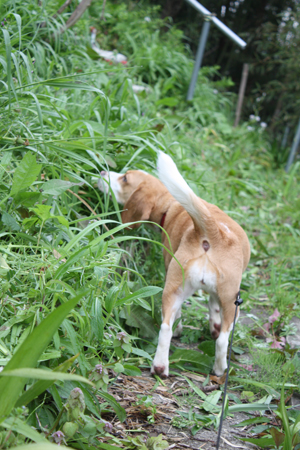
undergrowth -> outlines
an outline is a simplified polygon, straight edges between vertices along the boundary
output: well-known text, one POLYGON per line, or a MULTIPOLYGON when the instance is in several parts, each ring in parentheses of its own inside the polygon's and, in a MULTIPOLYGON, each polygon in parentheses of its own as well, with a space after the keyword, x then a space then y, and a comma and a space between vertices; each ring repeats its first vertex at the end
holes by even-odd
MULTIPOLYGON (((134 377, 150 365, 155 349, 160 321, 160 298, 164 280, 164 268, 159 234, 144 225, 137 234, 120 225, 120 208, 113 199, 103 196, 95 186, 101 170, 139 168, 155 174, 156 152, 162 150, 172 155, 184 177, 197 194, 222 208, 245 228, 251 242, 252 259, 242 281, 243 309, 248 315, 265 313, 265 319, 254 317, 252 332, 237 324, 235 353, 238 360, 251 347, 252 376, 236 361, 234 368, 240 389, 254 381, 255 396, 269 391, 268 403, 279 397, 281 383, 290 391, 299 389, 299 357, 282 340, 292 333, 291 319, 299 314, 299 207, 299 161, 287 175, 282 168, 276 168, 267 133, 262 128, 248 129, 247 122, 234 129, 232 123, 235 98, 226 92, 232 80, 218 77, 218 67, 203 68, 200 72, 193 102, 186 103, 185 97, 193 65, 190 53, 182 44, 182 33, 167 20, 161 21, 158 8, 132 3, 107 2, 104 21, 100 19, 102 5, 95 2, 73 28, 60 34, 61 27, 75 7, 72 3, 60 16, 52 17, 61 4, 57 1, 35 3, 16 0, 2 5, 1 13, 0 160, 0 278, 0 365, 4 367, 0 381, 0 448, 7 448, 30 441, 64 443, 76 448, 121 448, 167 448, 161 436, 144 441, 130 436, 124 441, 113 437, 111 423, 103 419, 104 414, 116 414, 120 422, 125 420, 126 412, 107 390, 119 373, 134 377), (89 26, 98 28, 97 45, 102 48, 120 51, 129 57, 126 65, 111 64, 101 59, 91 47, 89 26), (137 83, 148 88, 137 95, 134 87, 137 83), (279 316, 268 322, 276 308, 279 316), (265 321, 272 325, 267 331, 265 321)), ((205 331, 206 297, 192 298, 184 312, 184 332, 181 342, 199 344, 200 351, 173 347, 172 368, 208 373, 213 361, 213 345, 205 331)), ((217 424, 214 416, 219 409, 217 397, 210 394, 205 412, 212 415, 182 415, 182 423, 194 425, 195 432, 204 425, 217 424)))

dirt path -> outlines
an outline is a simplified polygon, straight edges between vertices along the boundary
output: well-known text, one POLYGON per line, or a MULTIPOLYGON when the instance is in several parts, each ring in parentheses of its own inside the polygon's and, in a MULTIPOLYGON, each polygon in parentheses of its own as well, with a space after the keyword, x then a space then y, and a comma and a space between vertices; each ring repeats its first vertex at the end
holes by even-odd
MULTIPOLYGON (((211 427, 201 429, 193 436, 189 428, 179 428, 172 425, 172 419, 176 418, 180 419, 178 411, 189 411, 189 405, 184 403, 184 396, 194 394, 186 380, 179 376, 171 377, 164 381, 165 386, 158 384, 148 371, 143 371, 142 376, 136 377, 129 377, 121 374, 109 391, 126 411, 127 415, 126 423, 115 422, 114 427, 120 437, 130 430, 138 430, 151 433, 150 435, 156 436, 162 433, 164 438, 169 444, 170 449, 214 449, 217 437, 217 431, 211 427), (151 408, 138 404, 143 396, 152 397, 151 408), (153 408, 157 409, 153 418, 154 422, 152 425, 147 419, 153 412, 153 408)), ((235 413, 233 417, 226 417, 223 425, 220 449, 229 450, 236 448, 252 449, 256 447, 248 443, 241 442, 237 437, 249 437, 247 430, 233 426, 250 416, 240 413, 235 413)), ((202 388, 201 377, 194 374, 183 373, 184 376, 188 376, 199 389, 202 388)), ((195 394, 195 402, 200 402, 195 394)), ((197 412, 197 406, 192 408, 197 412)))
MULTIPOLYGON (((141 376, 134 377, 119 375, 110 387, 109 391, 127 412, 127 420, 123 423, 117 422, 117 418, 113 424, 118 438, 126 437, 129 431, 134 436, 147 432, 152 436, 163 435, 163 439, 169 443, 169 449, 203 449, 216 449, 217 431, 212 425, 200 428, 193 436, 191 430, 195 423, 195 417, 191 416, 194 413, 205 414, 200 405, 204 401, 191 387, 185 378, 189 378, 198 389, 207 393, 219 391, 219 386, 211 380, 203 389, 204 376, 194 373, 183 372, 178 376, 172 376, 160 383, 150 375, 149 370, 144 370, 141 376), (190 422, 185 422, 179 412, 190 413, 190 422)), ((254 449, 259 447, 238 439, 251 437, 251 427, 237 427, 236 425, 244 420, 255 416, 235 411, 234 415, 230 415, 224 420, 221 437, 220 450, 245 449, 254 449)), ((291 338, 293 346, 300 347, 300 320, 295 318, 294 322, 299 332, 291 338)), ((242 311, 239 323, 247 327, 253 327, 253 321, 242 311)), ((262 308, 250 312, 259 317, 263 315, 267 318, 267 314, 262 308)), ((197 348, 196 344, 189 347, 176 339, 174 342, 177 347, 186 348, 197 348)), ((230 390, 231 394, 238 396, 238 392, 230 390)), ((222 404, 220 399, 217 404, 222 404)))

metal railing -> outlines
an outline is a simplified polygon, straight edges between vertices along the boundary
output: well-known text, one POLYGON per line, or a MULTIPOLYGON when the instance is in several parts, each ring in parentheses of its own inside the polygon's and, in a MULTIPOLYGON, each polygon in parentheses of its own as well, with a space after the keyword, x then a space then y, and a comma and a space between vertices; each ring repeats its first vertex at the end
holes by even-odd
POLYGON ((185 0, 204 16, 206 20, 204 22, 196 56, 193 72, 189 87, 187 96, 187 100, 192 100, 199 70, 201 66, 205 47, 209 31, 210 26, 210 22, 213 22, 219 29, 239 46, 244 49, 247 44, 243 40, 224 24, 212 14, 203 6, 195 0, 185 0))

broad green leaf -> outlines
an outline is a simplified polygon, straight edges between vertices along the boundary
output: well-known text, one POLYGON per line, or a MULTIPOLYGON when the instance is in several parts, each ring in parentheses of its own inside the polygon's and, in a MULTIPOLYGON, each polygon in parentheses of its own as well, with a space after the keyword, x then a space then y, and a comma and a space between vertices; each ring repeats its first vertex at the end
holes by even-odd
POLYGON ((44 194, 52 195, 56 196, 60 195, 68 189, 69 189, 74 186, 78 185, 82 185, 82 183, 74 183, 72 182, 59 179, 53 179, 51 180, 46 182, 41 185, 40 187, 43 191, 44 194))
POLYGON ((91 313, 91 327, 94 334, 99 344, 102 342, 103 338, 104 327, 104 323, 102 311, 102 304, 99 298, 95 297, 93 303, 91 313))
MULTIPOLYGON (((7 365, 4 367, 3 372, 26 367, 34 367, 37 363, 39 357, 44 351, 51 340, 53 335, 69 312, 73 309, 86 292, 83 292, 56 309, 45 319, 33 331, 20 346, 7 365)), ((1 377, 0 382, 1 401, 0 406, 0 424, 10 412, 14 406, 25 384, 26 378, 5 377, 1 377)))
POLYGON ((80 353, 80 341, 74 328, 74 324, 69 320, 65 319, 62 324, 62 328, 67 335, 71 345, 72 350, 73 348, 73 353, 79 353, 78 360, 81 371, 85 376, 87 374, 86 373, 89 369, 89 365, 84 356, 84 354, 80 353))
POLYGON ((185 377, 183 377, 194 391, 201 399, 205 401, 207 399, 207 395, 199 388, 188 378, 184 376, 185 377))
POLYGON ((31 212, 32 211, 44 222, 50 218, 51 218, 51 214, 50 211, 52 208, 52 206, 48 205, 39 204, 35 206, 37 207, 31 208, 31 212))
POLYGON ((202 351, 207 355, 211 357, 214 357, 215 355, 215 342, 213 341, 202 341, 198 346, 198 348, 202 351))
POLYGON ((97 395, 103 398, 112 406, 118 417, 121 422, 123 422, 126 418, 126 412, 124 408, 115 400, 113 396, 100 390, 97 393, 97 395))
POLYGON ((147 311, 152 311, 152 308, 150 304, 145 300, 142 298, 138 297, 134 299, 134 302, 144 309, 149 310, 147 311))
POLYGON ((143 357, 151 361, 152 361, 152 357, 145 351, 134 347, 132 347, 131 352, 132 353, 139 356, 143 357))
POLYGON ((22 192, 17 193, 14 198, 14 202, 17 207, 20 204, 26 207, 31 207, 36 203, 38 202, 40 197, 41 197, 41 193, 39 192, 26 192, 22 191, 22 192))
MULTIPOLYGON (((209 412, 213 412, 218 411, 221 409, 221 406, 217 404, 222 394, 222 392, 220 391, 215 391, 207 395, 206 399, 201 406, 203 409, 209 412)), ((226 417, 226 414, 223 415, 226 417)))
POLYGON ((9 165, 12 157, 12 152, 5 152, 0 162, 0 180, 1 180, 3 176, 6 171, 7 166, 9 165))
POLYGON ((179 100, 177 99, 179 98, 171 97, 165 97, 167 98, 163 98, 155 102, 156 106, 162 105, 167 106, 173 107, 177 105, 179 100))
POLYGON ((242 404, 238 404, 229 406, 228 410, 232 413, 233 412, 243 412, 258 411, 273 410, 277 409, 277 405, 261 403, 255 402, 256 403, 242 404))
MULTIPOLYGON (((120 300, 116 301, 115 306, 119 306, 125 304, 125 303, 130 301, 131 302, 135 299, 148 297, 156 294, 161 291, 162 291, 162 288, 154 286, 148 286, 140 289, 132 294, 129 295, 120 300)), ((143 307, 146 309, 144 305, 144 304, 139 305, 143 307)), ((151 310, 151 308, 148 309, 151 310)))
POLYGON ((24 157, 15 170, 13 178, 12 186, 10 194, 12 196, 16 195, 19 192, 23 190, 28 188, 35 181, 37 177, 40 172, 42 165, 37 164, 35 156, 29 152, 24 155, 24 157))
MULTIPOLYGON (((54 381, 42 380, 44 381, 39 381, 37 382, 26 391, 24 393, 17 401, 15 407, 16 405, 16 407, 25 405, 25 406, 30 402, 37 397, 47 389, 54 383, 54 381)), ((55 368, 53 372, 59 371, 62 372, 68 370, 79 355, 78 354, 67 360, 57 367, 55 368)))
POLYGON ((242 427, 250 425, 263 423, 268 422, 272 419, 270 418, 268 418, 264 416, 265 417, 255 417, 251 419, 247 419, 242 421, 237 424, 234 425, 237 427, 242 427))
POLYGON ((1 426, 7 429, 10 429, 19 433, 26 437, 35 442, 42 443, 43 445, 48 442, 47 441, 45 437, 19 418, 17 417, 10 417, 0 424, 2 425, 1 426))
POLYGON ((25 444, 14 447, 14 450, 53 450, 68 449, 72 448, 71 449, 73 448, 68 446, 68 447, 60 445, 53 444, 47 441, 46 442, 34 444, 25 444))
POLYGON ((115 306, 116 302, 117 295, 119 291, 119 286, 114 286, 114 285, 110 288, 109 289, 105 298, 105 308, 108 314, 110 314, 115 306))
POLYGON ((194 350, 180 349, 177 348, 174 353, 170 356, 170 362, 175 361, 173 362, 179 361, 185 363, 189 363, 201 366, 204 370, 205 371, 209 372, 212 366, 213 362, 213 358, 210 357, 199 352, 194 350))
POLYGON ((4 270, 7 271, 5 270, 9 270, 11 269, 9 265, 7 263, 5 259, 0 255, 0 269, 4 270))
POLYGON ((44 380, 70 380, 77 381, 89 384, 94 387, 94 384, 88 379, 76 374, 74 374, 59 372, 49 371, 41 369, 27 368, 23 368, 21 369, 16 369, 8 371, 4 371, 0 372, 0 376, 18 377, 37 379, 44 380))
MULTIPOLYGON (((275 398, 279 398, 279 393, 274 389, 265 383, 258 382, 249 378, 248 377, 246 381, 247 383, 248 384, 253 385, 265 390, 267 392, 275 398)), ((243 378, 235 377, 237 376, 232 376, 229 378, 233 381, 236 381, 242 384, 245 384, 245 380, 243 378)))
POLYGON ((88 91, 92 91, 99 94, 101 97, 105 97, 104 92, 99 89, 93 86, 86 84, 84 84, 81 82, 72 83, 72 82, 61 80, 63 81, 57 80, 46 80, 40 83, 41 84, 45 84, 49 86, 60 87, 58 88, 67 89, 79 89, 88 91))
POLYGON ((252 438, 239 438, 241 441, 246 442, 252 443, 260 448, 270 448, 270 447, 275 445, 274 438, 273 440, 272 436, 266 436, 262 438, 256 438, 258 439, 252 438))
POLYGON ((120 312, 120 317, 126 319, 126 324, 132 327, 139 328, 140 332, 140 336, 141 336, 153 339, 157 336, 159 329, 155 326, 157 322, 146 312, 147 311, 138 305, 133 304, 128 312, 127 308, 123 308, 120 312))
POLYGON ((63 216, 51 216, 52 219, 57 219, 59 223, 68 228, 69 228, 69 223, 67 219, 63 216))
POLYGON ((3 224, 13 231, 18 231, 20 230, 20 226, 17 222, 11 215, 6 212, 3 212, 1 220, 2 220, 3 224))
POLYGON ((124 367, 121 363, 117 363, 113 365, 113 370, 117 373, 122 373, 124 371, 124 367))
POLYGON ((128 364, 124 364, 124 373, 129 376, 141 376, 142 372, 141 371, 138 367, 128 364))

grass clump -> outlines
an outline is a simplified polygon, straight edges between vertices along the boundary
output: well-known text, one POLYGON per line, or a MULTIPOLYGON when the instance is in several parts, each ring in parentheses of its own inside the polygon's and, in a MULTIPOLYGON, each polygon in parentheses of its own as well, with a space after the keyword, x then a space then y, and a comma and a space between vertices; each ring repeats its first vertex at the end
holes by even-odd
MULTIPOLYGON (((155 174, 156 152, 161 149, 173 156, 185 178, 197 194, 225 210, 245 228, 252 244, 252 260, 242 282, 245 311, 262 304, 272 312, 277 307, 286 326, 293 315, 299 316, 299 263, 298 162, 288 175, 281 169, 276 169, 267 136, 262 129, 249 131, 247 122, 236 128, 232 128, 233 97, 225 92, 232 81, 218 78, 217 68, 203 68, 200 73, 193 103, 185 103, 185 96, 192 69, 190 54, 181 43, 182 34, 170 22, 160 20, 157 8, 138 5, 132 9, 124 4, 107 2, 104 22, 100 22, 101 6, 95 2, 71 30, 58 32, 73 10, 73 4, 61 16, 53 17, 59 6, 57 2, 37 4, 17 1, 4 4, 0 57, 1 64, 0 109, 1 120, 0 191, 0 294, 0 361, 3 371, 24 369, 18 383, 5 384, 18 377, 1 376, 1 444, 3 448, 27 441, 65 443, 74 447, 89 448, 105 440, 122 448, 143 447, 139 438, 134 443, 112 437, 113 426, 102 417, 117 417, 121 421, 125 420, 125 411, 109 392, 109 387, 120 373, 129 376, 141 375, 141 368, 148 368, 154 352, 160 320, 160 298, 164 275, 159 234, 142 226, 138 237, 120 223, 120 208, 115 201, 103 196, 94 185, 102 170, 124 171, 128 168, 139 168, 155 174), (128 65, 110 65, 91 50, 89 25, 98 27, 97 43, 101 48, 116 49, 128 55, 128 65), (137 95, 132 86, 139 83, 147 86, 147 90, 137 95), (92 380, 94 387, 78 378, 74 375, 92 380), (48 341, 42 339, 51 321, 48 341), (43 369, 43 379, 35 381, 41 374, 34 369, 43 369), (34 344, 28 349, 31 337, 36 336, 34 344), (79 402, 74 408, 69 405, 75 399, 79 402), (23 348, 29 358, 24 362, 23 348)), ((185 329, 183 342, 196 342, 204 333, 199 314, 205 319, 205 298, 191 298, 190 307, 184 310, 185 329)), ((194 351, 174 347, 173 367, 199 369, 194 351)), ((201 370, 209 370, 212 354, 206 335, 199 348, 204 354, 201 370)), ((262 356, 256 356, 261 376, 274 377, 271 372, 265 372, 262 356)), ((213 421, 196 415, 197 428, 213 421)), ((159 436, 156 445, 165 448, 166 442, 159 436)), ((282 373, 286 363, 278 356, 282 373)))

